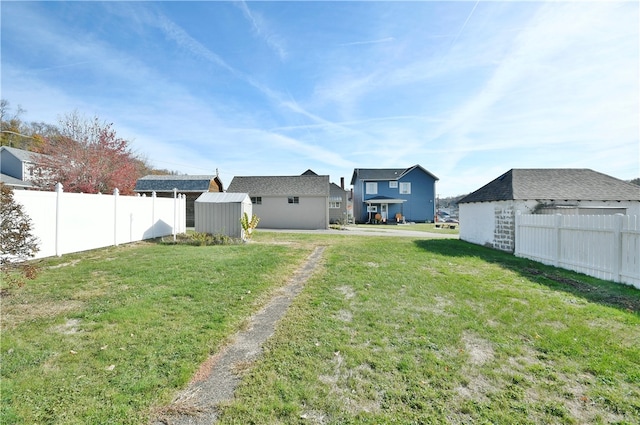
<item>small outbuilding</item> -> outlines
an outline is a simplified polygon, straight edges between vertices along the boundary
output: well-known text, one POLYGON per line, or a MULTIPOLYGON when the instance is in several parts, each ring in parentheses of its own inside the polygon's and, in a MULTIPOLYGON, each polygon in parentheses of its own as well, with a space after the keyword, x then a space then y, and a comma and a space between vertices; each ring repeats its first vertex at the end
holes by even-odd
POLYGON ((174 197, 174 189, 177 189, 177 193, 186 195, 186 227, 195 227, 194 208, 194 203, 200 194, 210 192, 224 192, 223 183, 217 175, 149 175, 137 180, 134 191, 142 195, 151 196, 154 191, 157 197, 174 197))
POLYGON ((570 214, 603 215, 611 214, 640 215, 640 186, 588 169, 512 169, 479 189, 458 201, 460 222, 460 239, 469 242, 513 253, 515 249, 515 218, 518 212, 525 214, 570 214))
POLYGON ((195 232, 214 234, 222 234, 234 238, 240 238, 245 239, 245 235, 240 220, 246 212, 250 219, 252 215, 252 203, 248 193, 233 193, 207 192, 200 195, 195 201, 195 232))

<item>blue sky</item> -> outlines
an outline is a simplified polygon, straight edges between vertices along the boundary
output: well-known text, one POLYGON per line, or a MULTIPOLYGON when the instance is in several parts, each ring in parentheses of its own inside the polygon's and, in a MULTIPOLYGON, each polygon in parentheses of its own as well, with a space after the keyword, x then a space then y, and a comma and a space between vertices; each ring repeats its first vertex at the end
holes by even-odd
POLYGON ((625 180, 640 177, 639 3, 635 1, 621 2, 286 2, 22 2, 1 1, 1 96, 14 107, 21 105, 26 111, 22 120, 56 123, 62 115, 75 111, 113 123, 118 135, 131 141, 132 148, 156 166, 191 174, 213 174, 217 168, 226 186, 235 175, 295 175, 311 169, 337 183, 344 176, 348 186, 354 168, 402 168, 419 164, 440 178, 436 191, 442 196, 469 193, 512 168, 590 168, 625 180))

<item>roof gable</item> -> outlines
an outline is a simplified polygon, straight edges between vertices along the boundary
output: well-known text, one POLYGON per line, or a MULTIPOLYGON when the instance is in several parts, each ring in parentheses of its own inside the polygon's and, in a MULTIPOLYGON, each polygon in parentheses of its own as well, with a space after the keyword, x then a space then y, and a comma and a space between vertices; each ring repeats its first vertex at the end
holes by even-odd
POLYGON ((553 200, 583 200, 606 201, 640 201, 640 187, 601 173, 588 169, 512 169, 484 186, 461 199, 458 203, 483 202, 510 200, 534 200, 538 199, 553 200))
POLYGON ((228 187, 228 192, 233 192, 248 193, 253 196, 329 196, 329 176, 305 175, 300 176, 235 176, 228 187))
POLYGON ((369 181, 389 181, 398 180, 416 169, 423 172, 437 181, 439 179, 434 175, 419 165, 415 165, 408 168, 397 168, 377 169, 363 168, 355 169, 351 181, 351 185, 355 184, 356 180, 369 181))
POLYGON ((37 162, 38 158, 45 155, 39 153, 20 149, 7 146, 1 146, 0 150, 5 151, 9 153, 19 160, 23 162, 37 162))

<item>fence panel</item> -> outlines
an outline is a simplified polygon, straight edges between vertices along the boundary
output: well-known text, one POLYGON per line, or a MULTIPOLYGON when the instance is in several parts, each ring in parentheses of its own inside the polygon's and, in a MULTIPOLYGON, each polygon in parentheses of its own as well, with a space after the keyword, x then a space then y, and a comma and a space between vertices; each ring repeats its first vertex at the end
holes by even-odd
POLYGON ((31 220, 32 226, 32 235, 39 237, 39 251, 36 258, 42 258, 56 255, 56 202, 57 194, 54 192, 47 192, 20 190, 15 190, 14 195, 15 201, 23 206, 23 210, 31 220))
POLYGON ((640 288, 640 216, 625 216, 623 220, 620 244, 621 246, 621 255, 619 261, 619 269, 620 281, 633 284, 635 287, 640 288))
POLYGON ((71 193, 60 193, 59 227, 58 232, 60 249, 58 254, 77 252, 114 245, 113 229, 114 215, 114 195, 108 195, 71 193))
POLYGON ((121 196, 116 192, 112 195, 65 193, 61 189, 55 192, 31 191, 14 191, 14 199, 24 206, 25 213, 31 218, 33 229, 32 233, 40 239, 39 249, 36 258, 41 258, 125 243, 186 232, 186 197, 182 195, 172 198, 121 196))
POLYGON ((569 215, 544 215, 518 214, 516 218, 516 244, 515 255, 607 280, 629 284, 640 289, 640 221, 638 216, 609 215, 593 216, 569 215))

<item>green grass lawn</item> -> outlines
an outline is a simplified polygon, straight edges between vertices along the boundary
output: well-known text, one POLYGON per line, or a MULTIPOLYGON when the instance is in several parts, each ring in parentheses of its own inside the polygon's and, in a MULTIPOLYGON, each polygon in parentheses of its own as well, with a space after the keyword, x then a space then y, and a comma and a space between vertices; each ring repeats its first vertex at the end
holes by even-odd
POLYGON ((270 292, 284 283, 297 264, 305 258, 310 248, 289 245, 261 245, 257 244, 201 247, 142 243, 135 245, 94 251, 46 260, 39 278, 2 299, 2 396, 0 424, 147 424, 150 411, 156 406, 170 401, 177 389, 185 385, 199 365, 242 325, 246 318, 268 299, 270 292))
POLYGON ((457 240, 257 233, 252 244, 204 247, 139 244, 50 259, 38 279, 2 299, 2 423, 51 424, 118 423, 145 424, 156 409, 169 402, 207 356, 217 350, 295 269, 318 243, 326 246, 323 263, 297 298, 266 347, 263 358, 245 369, 234 401, 221 408, 220 424, 368 424, 407 423, 640 424, 640 291, 522 259, 457 240))

